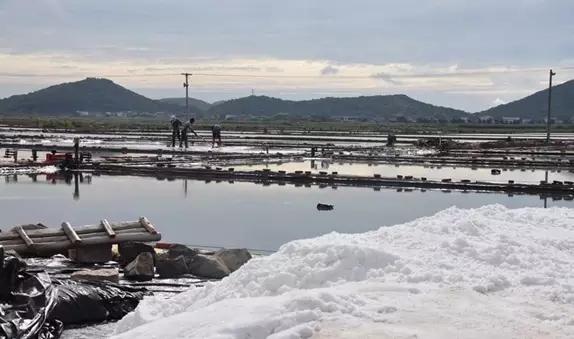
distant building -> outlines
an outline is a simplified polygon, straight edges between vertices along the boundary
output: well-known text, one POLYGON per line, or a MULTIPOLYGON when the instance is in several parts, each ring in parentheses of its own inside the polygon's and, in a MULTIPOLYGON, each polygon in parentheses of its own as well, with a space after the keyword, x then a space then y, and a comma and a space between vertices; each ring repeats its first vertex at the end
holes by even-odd
POLYGON ((521 122, 521 118, 517 117, 502 117, 502 123, 505 124, 520 124, 521 122))
POLYGON ((482 123, 486 124, 490 124, 494 123, 494 118, 491 116, 482 116, 480 117, 479 118, 479 122, 482 123))
POLYGON ((362 120, 362 118, 357 116, 343 116, 339 118, 341 121, 352 122, 357 122, 362 120))
POLYGON ((470 122, 470 119, 467 117, 455 117, 457 118, 452 118, 451 121, 453 123, 463 123, 465 124, 470 122))
MULTIPOLYGON (((550 120, 551 124, 563 124, 564 122, 563 120, 555 118, 551 118, 550 120)), ((546 118, 544 118, 543 122, 546 123, 547 123, 548 119, 546 118)))

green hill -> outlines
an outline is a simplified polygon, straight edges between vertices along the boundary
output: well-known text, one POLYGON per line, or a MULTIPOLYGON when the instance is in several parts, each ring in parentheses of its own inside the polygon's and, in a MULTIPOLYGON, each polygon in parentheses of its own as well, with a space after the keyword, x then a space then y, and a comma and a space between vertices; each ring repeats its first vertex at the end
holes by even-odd
POLYGON ((324 118, 349 118, 390 120, 397 117, 409 119, 444 119, 448 120, 470 116, 466 112, 450 108, 436 106, 421 102, 404 95, 380 95, 378 96, 366 96, 343 98, 330 97, 312 100, 296 101, 285 100, 264 96, 251 96, 227 101, 213 106, 209 109, 209 113, 220 116, 232 115, 239 116, 270 117, 277 115, 324 118))
MULTIPOLYGON (((500 105, 477 114, 484 115, 491 116, 496 119, 504 117, 516 117, 538 121, 544 120, 547 115, 548 93, 548 88, 521 99, 506 104, 500 105)), ((574 80, 572 80, 553 87, 552 92, 552 117, 558 119, 566 121, 574 118, 574 80)))
MULTIPOLYGON (((189 101, 190 111, 196 111, 198 110, 204 112, 208 110, 212 105, 212 104, 202 100, 193 98, 189 98, 189 101)), ((186 98, 162 98, 164 99, 159 99, 159 101, 165 103, 185 107, 186 102, 186 98)))
POLYGON ((155 113, 176 113, 184 111, 180 106, 161 102, 147 98, 129 90, 107 79, 93 78, 88 78, 84 80, 56 85, 38 91, 23 95, 15 95, 0 101, 0 114, 62 115, 75 114, 80 111, 94 113, 120 112, 155 113))

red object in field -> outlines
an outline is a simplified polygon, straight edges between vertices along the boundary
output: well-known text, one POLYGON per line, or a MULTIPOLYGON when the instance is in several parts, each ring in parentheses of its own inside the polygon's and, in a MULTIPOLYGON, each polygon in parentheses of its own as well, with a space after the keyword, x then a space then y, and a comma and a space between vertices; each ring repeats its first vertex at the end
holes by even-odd
POLYGON ((51 165, 55 165, 60 163, 66 159, 67 157, 71 157, 73 153, 48 153, 44 162, 44 164, 51 165))

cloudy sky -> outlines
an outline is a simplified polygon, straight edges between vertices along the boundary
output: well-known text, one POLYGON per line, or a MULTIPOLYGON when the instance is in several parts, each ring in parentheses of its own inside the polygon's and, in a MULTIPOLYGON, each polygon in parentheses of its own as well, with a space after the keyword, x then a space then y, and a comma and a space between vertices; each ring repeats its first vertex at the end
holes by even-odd
POLYGON ((0 0, 0 97, 32 91, 59 82, 79 80, 89 76, 106 77, 152 98, 179 96, 183 93, 181 72, 192 72, 191 96, 211 101, 249 95, 253 89, 255 93, 294 99, 322 97, 404 93, 426 102, 474 111, 485 109, 493 105, 514 100, 547 86, 548 68, 553 67, 559 73, 554 80, 560 83, 574 78, 574 0, 353 0, 80 0, 0 0))

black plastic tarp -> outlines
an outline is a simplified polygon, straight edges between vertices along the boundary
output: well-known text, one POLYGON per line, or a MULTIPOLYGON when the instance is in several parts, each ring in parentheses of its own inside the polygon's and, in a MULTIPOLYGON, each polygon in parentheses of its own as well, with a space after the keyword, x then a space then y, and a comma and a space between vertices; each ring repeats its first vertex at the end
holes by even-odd
POLYGON ((133 310, 144 296, 145 290, 126 287, 116 284, 97 282, 52 281, 46 273, 30 274, 26 272, 26 264, 18 258, 11 256, 6 256, 3 260, 0 270, 0 339, 20 338, 25 339, 59 339, 65 325, 91 324, 109 320, 121 319, 124 315, 133 310))

